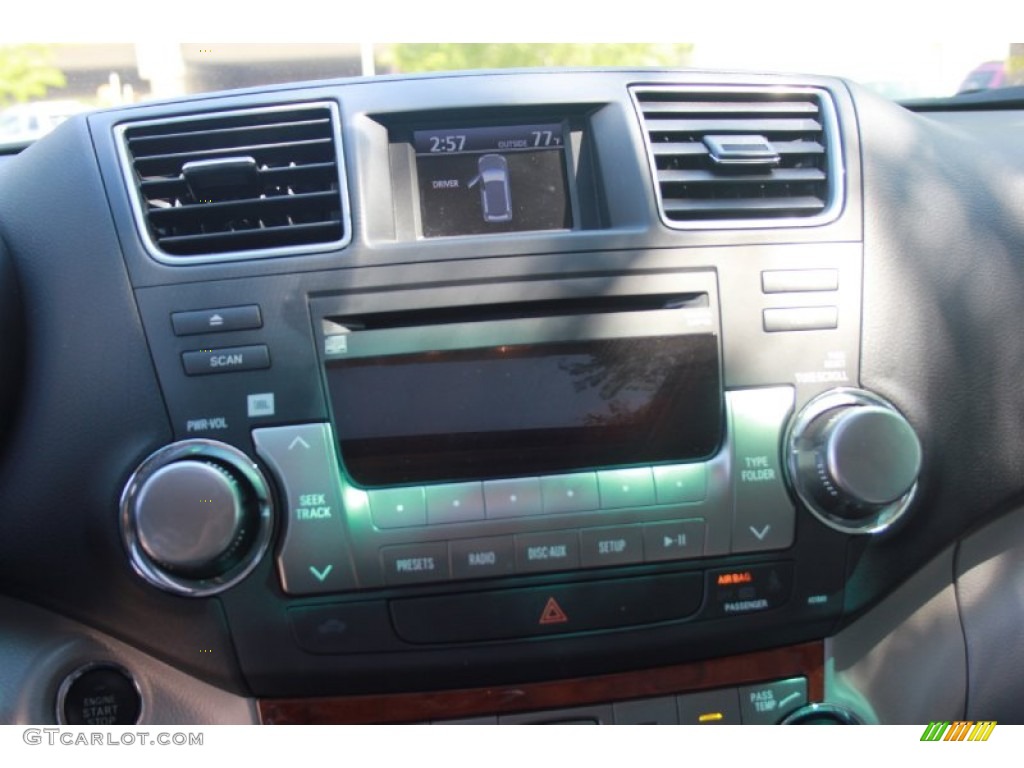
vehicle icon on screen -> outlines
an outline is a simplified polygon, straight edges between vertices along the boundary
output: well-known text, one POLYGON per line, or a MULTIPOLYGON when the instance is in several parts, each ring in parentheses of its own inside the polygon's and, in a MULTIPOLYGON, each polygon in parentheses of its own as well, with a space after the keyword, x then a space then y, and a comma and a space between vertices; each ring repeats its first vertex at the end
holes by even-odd
POLYGON ((496 154, 485 154, 480 157, 478 163, 478 174, 469 184, 470 189, 480 181, 482 211, 484 220, 489 223, 507 222, 512 220, 512 212, 507 160, 504 156, 496 154))

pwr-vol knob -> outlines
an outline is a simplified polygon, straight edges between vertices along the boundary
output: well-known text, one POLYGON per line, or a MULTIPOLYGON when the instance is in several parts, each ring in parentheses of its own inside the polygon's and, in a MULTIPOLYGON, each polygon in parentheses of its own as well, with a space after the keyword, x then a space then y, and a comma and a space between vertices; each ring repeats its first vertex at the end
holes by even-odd
POLYGON ((793 419, 786 437, 786 469, 791 486, 807 508, 828 526, 849 533, 877 533, 891 526, 906 511, 916 491, 922 458, 920 442, 913 428, 894 406, 878 396, 862 390, 838 389, 823 394, 808 402, 793 419))
POLYGON ((168 446, 147 458, 131 476, 121 497, 122 531, 132 566, 143 578, 161 589, 188 596, 204 596, 223 591, 242 579, 256 566, 269 544, 272 519, 269 490, 263 474, 245 454, 231 446, 210 440, 187 440, 168 446))

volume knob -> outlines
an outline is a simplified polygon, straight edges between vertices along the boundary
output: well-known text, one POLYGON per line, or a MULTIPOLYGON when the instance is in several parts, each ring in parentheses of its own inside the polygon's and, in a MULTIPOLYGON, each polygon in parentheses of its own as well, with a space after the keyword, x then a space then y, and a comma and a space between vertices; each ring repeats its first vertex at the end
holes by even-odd
POLYGON ((270 497, 265 479, 249 458, 232 446, 208 440, 187 440, 161 449, 144 461, 131 477, 122 496, 122 528, 132 566, 143 578, 162 589, 191 596, 209 595, 224 590, 248 575, 268 547, 271 525, 270 497))
POLYGON ((134 507, 134 512, 140 546, 153 560, 169 571, 199 578, 215 576, 230 567, 232 556, 243 546, 251 521, 247 519, 251 510, 237 479, 226 468, 208 461, 184 460, 162 467, 142 483, 134 507))
POLYGON ((792 486, 807 508, 829 526, 850 533, 875 533, 891 526, 906 510, 915 492, 922 459, 921 445, 911 425, 891 404, 876 395, 861 390, 841 389, 826 393, 810 401, 794 419, 787 437, 787 472, 792 486))

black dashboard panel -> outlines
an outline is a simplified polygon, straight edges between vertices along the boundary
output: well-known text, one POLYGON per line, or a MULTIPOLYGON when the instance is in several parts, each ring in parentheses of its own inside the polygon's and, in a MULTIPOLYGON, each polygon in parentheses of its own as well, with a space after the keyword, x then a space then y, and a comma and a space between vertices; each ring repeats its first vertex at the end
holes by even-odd
POLYGON ((991 129, 1019 113, 918 116, 837 79, 687 72, 597 71, 476 73, 284 86, 99 112, 68 123, 0 168, 0 228, 23 304, 0 330, 22 340, 24 366, 0 378, 12 416, 0 467, 0 590, 109 634, 189 674, 240 696, 293 697, 420 691, 541 681, 677 664, 830 638, 850 626, 932 559, 1019 498, 1020 249, 1024 233, 1020 142, 991 129), (749 128, 728 128, 745 146, 705 140, 686 116, 731 120, 747 103, 784 112, 749 128), (913 474, 897 478, 884 450, 848 446, 898 421, 907 428, 913 474), (417 385, 460 392, 413 439, 390 419, 426 406, 417 385), (660 425, 664 412, 686 421, 687 440, 650 450, 635 423, 660 425), (383 372, 350 397, 331 376, 369 361, 383 372), (739 170, 709 156, 751 147, 775 156, 739 170), (355 422, 372 461, 360 469, 343 433, 355 422), (665 394, 669 339, 679 352, 678 398, 665 394), (532 155, 561 157, 558 167, 527 173, 518 163, 532 155), (566 376, 530 382, 544 367, 511 364, 540 356, 566 376), (558 396, 576 416, 567 422, 541 403, 558 396), (521 444, 509 437, 515 424, 540 427, 521 444), (616 368, 601 350, 632 346, 616 368), (533 184, 547 185, 524 209, 515 207, 533 184), (489 400, 472 396, 487 375, 494 378, 489 400), (237 237, 238 249, 201 249, 237 237))

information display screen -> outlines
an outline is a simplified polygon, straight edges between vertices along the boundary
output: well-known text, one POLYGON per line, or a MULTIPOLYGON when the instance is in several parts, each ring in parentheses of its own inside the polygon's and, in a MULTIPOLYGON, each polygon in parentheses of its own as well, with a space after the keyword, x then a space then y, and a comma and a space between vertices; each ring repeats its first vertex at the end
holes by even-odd
POLYGON ((326 374, 342 458, 347 474, 358 484, 369 486, 522 476, 618 465, 684 461, 710 457, 720 445, 724 422, 716 336, 709 334, 678 335, 510 345, 327 361, 326 374))
POLYGON ((413 136, 419 190, 422 232, 425 237, 468 235, 572 228, 573 224, 566 169, 565 126, 559 123, 414 131, 413 136))

